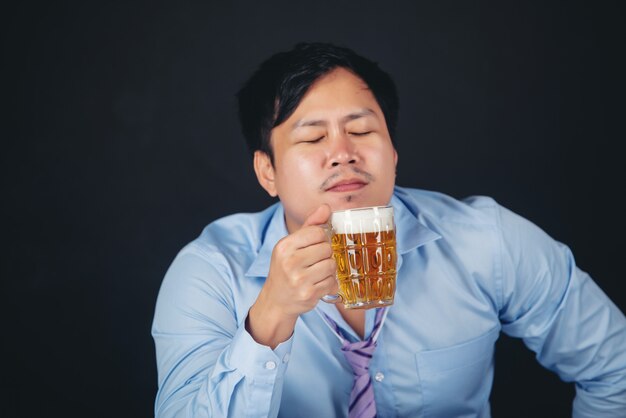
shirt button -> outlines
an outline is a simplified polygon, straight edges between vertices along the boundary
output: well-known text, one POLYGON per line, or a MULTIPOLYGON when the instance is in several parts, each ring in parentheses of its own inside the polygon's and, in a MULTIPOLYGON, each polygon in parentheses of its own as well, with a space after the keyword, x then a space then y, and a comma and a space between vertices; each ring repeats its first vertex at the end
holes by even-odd
POLYGON ((276 368, 276 363, 273 361, 267 361, 265 364, 265 368, 269 370, 272 370, 276 368))
POLYGON ((384 374, 380 372, 377 372, 375 375, 374 379, 378 382, 382 382, 384 379, 384 374))

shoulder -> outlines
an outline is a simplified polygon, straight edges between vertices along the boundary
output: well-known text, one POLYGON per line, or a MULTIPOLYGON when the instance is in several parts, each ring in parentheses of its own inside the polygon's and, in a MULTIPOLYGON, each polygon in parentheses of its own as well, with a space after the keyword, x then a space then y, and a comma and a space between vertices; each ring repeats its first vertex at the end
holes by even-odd
POLYGON ((171 263, 163 279, 161 293, 171 296, 179 294, 188 295, 211 294, 218 295, 225 300, 229 299, 235 278, 243 277, 246 270, 256 257, 262 244, 267 229, 278 206, 274 205, 261 212, 233 214, 216 220, 205 227, 197 238, 190 242, 181 249, 171 263))
POLYGON ((427 219, 438 224, 443 224, 447 223, 454 224, 479 225, 495 227, 499 223, 498 218, 501 207, 492 197, 477 195, 470 196, 460 199, 455 198, 446 194, 434 191, 410 188, 396 187, 394 195, 402 201, 412 213, 421 218, 427 219))
POLYGON ((396 187, 395 195, 420 219, 439 232, 447 230, 457 230, 464 227, 474 230, 490 230, 497 231, 504 243, 516 247, 523 243, 533 246, 539 243, 553 246, 554 240, 538 226, 531 221, 502 205, 490 196, 476 195, 458 199, 442 193, 428 190, 396 187))
POLYGON ((183 277, 190 277, 219 276, 226 279, 244 272, 254 259, 258 253, 270 223, 279 204, 275 204, 260 212, 254 213, 240 213, 227 216, 216 220, 207 225, 196 238, 183 247, 178 253, 171 264, 168 276, 183 277), (187 274, 171 274, 182 270, 187 274))
POLYGON ((275 204, 262 211, 254 213, 239 213, 226 216, 216 220, 207 225, 202 231, 199 236, 187 245, 183 250, 196 251, 209 255, 213 255, 217 252, 222 254, 237 253, 244 251, 248 253, 252 252, 256 253, 261 246, 267 229, 279 204, 275 204))

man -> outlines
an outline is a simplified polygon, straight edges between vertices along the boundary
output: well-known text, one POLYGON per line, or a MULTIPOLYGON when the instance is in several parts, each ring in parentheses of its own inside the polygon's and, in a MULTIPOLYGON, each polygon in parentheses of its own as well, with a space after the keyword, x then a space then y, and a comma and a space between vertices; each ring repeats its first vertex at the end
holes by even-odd
POLYGON ((544 366, 558 373, 565 381, 576 381, 575 417, 626 417, 626 318, 588 276, 576 267, 568 248, 550 238, 537 227, 483 196, 460 201, 433 192, 395 187, 395 168, 399 158, 392 142, 398 105, 394 83, 376 64, 346 49, 326 44, 299 44, 292 51, 276 54, 260 66, 238 95, 243 131, 254 153, 254 168, 261 187, 281 201, 258 214, 238 214, 215 221, 178 254, 167 273, 158 298, 153 327, 160 383, 155 408, 157 417, 255 416, 322 417, 349 416, 411 417, 490 417, 488 400, 493 378, 494 345, 500 331, 523 339, 544 366), (341 305, 320 303, 320 297, 338 292, 330 246, 323 228, 333 210, 388 204, 394 206, 398 245, 397 293, 394 303, 382 317, 373 310, 344 310, 341 305), (380 327, 367 370, 367 389, 354 394, 353 370, 336 336, 354 342, 371 338, 374 326, 380 327), (366 402, 364 411, 354 412, 353 405, 366 402))

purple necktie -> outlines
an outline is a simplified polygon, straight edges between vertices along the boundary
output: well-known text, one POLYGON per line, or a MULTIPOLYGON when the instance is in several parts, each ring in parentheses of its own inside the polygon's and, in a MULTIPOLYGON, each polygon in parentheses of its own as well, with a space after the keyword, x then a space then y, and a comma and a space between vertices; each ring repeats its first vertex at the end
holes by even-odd
POLYGON ((347 339, 335 321, 331 319, 328 315, 323 314, 324 317, 335 332, 342 339, 342 351, 353 370, 353 375, 354 381, 350 397, 349 412, 349 418, 372 418, 376 416, 376 408, 371 377, 369 373, 369 364, 377 344, 376 339, 377 332, 381 325, 386 308, 378 308, 376 314, 374 327, 367 340, 350 343, 347 339))

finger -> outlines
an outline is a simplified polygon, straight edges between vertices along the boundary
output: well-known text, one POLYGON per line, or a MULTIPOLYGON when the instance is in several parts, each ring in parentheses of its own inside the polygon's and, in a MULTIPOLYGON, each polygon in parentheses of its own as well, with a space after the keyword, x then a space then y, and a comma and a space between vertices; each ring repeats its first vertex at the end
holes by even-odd
POLYGON ((317 283, 322 282, 328 278, 332 278, 334 280, 336 276, 336 264, 333 258, 323 260, 308 267, 294 270, 289 274, 289 280, 294 287, 308 287, 315 286, 317 283))
POLYGON ((294 249, 300 249, 308 247, 316 244, 323 243, 329 243, 329 240, 327 234, 323 228, 319 226, 307 226, 297 231, 289 236, 288 238, 290 245, 292 245, 294 249))
POLYGON ((332 248, 330 244, 326 242, 322 242, 320 243, 314 244, 304 248, 299 249, 294 255, 297 259, 299 264, 307 268, 321 261, 330 259, 332 256, 332 248))
POLYGON ((339 288, 337 280, 334 274, 331 276, 329 276, 318 282, 313 285, 314 290, 316 295, 318 295, 318 299, 325 295, 333 295, 338 294, 339 288))
POLYGON ((307 268, 306 272, 308 277, 310 278, 310 283, 315 285, 328 279, 328 278, 332 278, 336 282, 336 273, 337 273, 335 260, 331 258, 332 259, 326 259, 314 264, 307 268))
POLYGON ((324 204, 319 207, 312 213, 308 217, 303 224, 303 227, 314 225, 322 225, 328 222, 331 214, 331 210, 329 205, 324 204))

